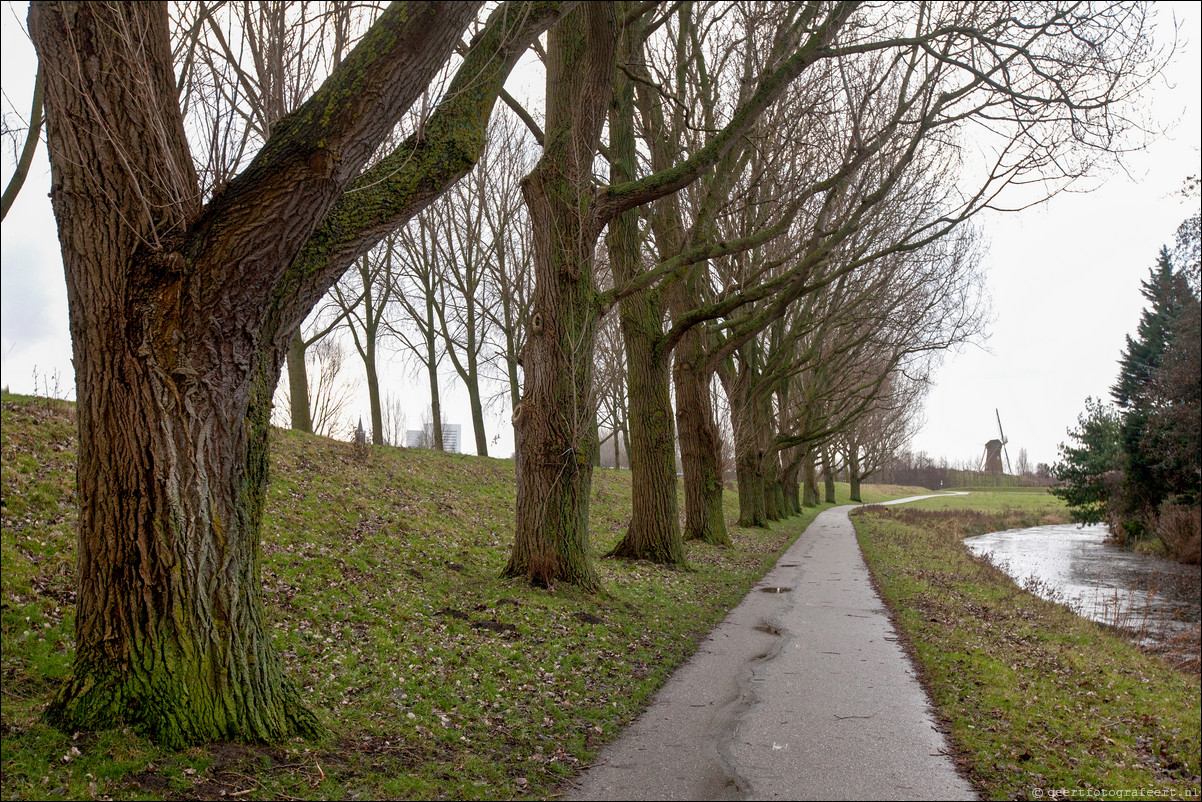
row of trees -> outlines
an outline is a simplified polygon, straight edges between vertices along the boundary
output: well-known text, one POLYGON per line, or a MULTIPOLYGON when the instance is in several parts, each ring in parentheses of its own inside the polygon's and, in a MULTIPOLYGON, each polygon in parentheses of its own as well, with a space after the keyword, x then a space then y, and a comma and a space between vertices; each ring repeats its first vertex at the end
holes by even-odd
MULTIPOLYGON (((1202 542, 1202 352, 1202 308, 1199 301, 1202 216, 1194 215, 1180 226, 1174 251, 1163 247, 1141 290, 1147 303, 1134 337, 1128 335, 1117 381, 1111 391, 1113 406, 1090 398, 1076 428, 1069 432, 1072 442, 1060 445, 1060 459, 1052 471, 1063 486, 1052 491, 1067 500, 1076 519, 1086 523, 1107 523, 1120 539, 1133 542, 1159 537, 1176 558, 1197 563, 1202 542)), ((1188 184, 1196 196, 1196 178, 1188 184)))
POLYGON ((924 453, 894 452, 875 474, 879 481, 891 484, 918 486, 935 489, 961 487, 1046 487, 1054 484, 1050 466, 1044 463, 1031 466, 1026 449, 1022 447, 1015 462, 1013 474, 996 473, 981 470, 980 462, 973 460, 965 460, 955 464, 949 463, 946 458, 937 460, 924 453))
MULTIPOLYGON (((866 432, 913 408, 939 352, 974 335, 981 321, 976 239, 968 222, 1012 185, 1044 182, 1052 192, 1120 145, 1123 103, 1153 70, 1142 4, 1105 4, 617 3, 398 3, 381 10, 343 4, 182 5, 174 21, 163 4, 32 4, 29 25, 41 65, 55 208, 68 287, 79 413, 80 566, 75 665, 46 715, 67 730, 130 723, 171 746, 220 738, 271 740, 315 731, 316 720, 285 676, 263 625, 258 549, 273 390, 283 367, 300 387, 305 319, 332 289, 340 322, 351 326, 372 388, 378 333, 390 325, 434 373, 439 349, 469 383, 481 374, 483 342, 503 343, 516 440, 517 524, 506 574, 541 584, 599 585, 588 538, 588 503, 604 383, 596 379, 598 331, 615 310, 625 377, 625 404, 614 405, 613 429, 623 428, 636 490, 629 529, 613 555, 683 564, 685 537, 723 544, 721 442, 712 396, 717 381, 730 407, 742 523, 756 525, 794 510, 821 463, 833 477, 838 442, 853 473, 868 456, 866 432), (515 107, 539 153, 527 171, 515 148, 455 187, 490 150, 489 123, 498 98, 515 107), (532 47, 547 73, 543 109, 523 110, 502 89, 510 69, 532 47), (685 482, 684 528, 678 522, 675 443, 679 442, 685 482), (386 310, 406 304, 411 327, 401 330, 386 310)), ((383 433, 383 411, 373 402, 372 433, 383 433)))

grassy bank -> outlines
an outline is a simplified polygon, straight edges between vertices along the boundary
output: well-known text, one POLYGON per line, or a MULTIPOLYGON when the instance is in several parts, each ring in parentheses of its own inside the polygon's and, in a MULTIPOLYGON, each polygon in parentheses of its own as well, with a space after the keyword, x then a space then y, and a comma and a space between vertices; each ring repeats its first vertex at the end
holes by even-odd
MULTIPOLYGON (((650 564, 599 560, 605 592, 591 597, 563 587, 549 593, 499 578, 512 537, 514 498, 512 461, 376 447, 361 461, 348 444, 285 432, 273 434, 271 486, 263 535, 263 579, 268 619, 289 671, 329 727, 325 743, 292 742, 269 748, 220 744, 177 752, 161 750, 133 732, 61 733, 41 723, 40 712, 71 664, 75 560, 74 427, 68 405, 5 395, 1 401, 3 579, 0 796, 6 799, 204 799, 536 798, 548 796, 640 711, 651 694, 824 506, 766 530, 732 529, 733 550, 689 544, 690 571, 673 571, 650 564)), ((591 511, 594 555, 615 545, 630 516, 630 473, 603 469, 595 474, 591 511)), ((910 494, 910 488, 865 488, 866 501, 910 494)), ((728 493, 728 517, 735 518, 736 498, 728 493)))
POLYGON ((1075 790, 1170 789, 1174 798, 1199 798, 1199 678, 1173 670, 1159 658, 1141 653, 1133 644, 1060 606, 1026 592, 994 566, 971 557, 961 542, 968 535, 1066 520, 1060 501, 1045 494, 975 492, 971 495, 931 499, 901 508, 870 508, 853 515, 863 553, 957 748, 968 776, 992 799, 1047 799, 1053 789, 1075 790))

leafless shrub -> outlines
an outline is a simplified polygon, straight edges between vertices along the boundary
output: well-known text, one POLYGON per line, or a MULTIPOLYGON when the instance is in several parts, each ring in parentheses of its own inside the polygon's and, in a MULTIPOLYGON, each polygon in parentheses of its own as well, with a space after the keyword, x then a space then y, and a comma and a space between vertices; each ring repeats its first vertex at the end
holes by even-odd
POLYGON ((1156 534, 1164 544, 1172 558, 1186 564, 1196 565, 1202 562, 1202 508, 1173 504, 1167 504, 1162 506, 1155 528, 1156 534))

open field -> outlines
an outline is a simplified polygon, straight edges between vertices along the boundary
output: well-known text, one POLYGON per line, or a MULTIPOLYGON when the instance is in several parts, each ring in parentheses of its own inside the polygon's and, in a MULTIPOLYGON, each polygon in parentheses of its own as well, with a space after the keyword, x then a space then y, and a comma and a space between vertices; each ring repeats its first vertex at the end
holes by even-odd
POLYGON ((993 515, 1001 515, 1015 522, 1011 528, 1058 523, 1069 523, 1071 519, 1063 501, 1049 493, 1046 488, 1010 488, 994 489, 972 488, 953 488, 959 495, 949 495, 907 503, 907 509, 939 510, 943 511, 970 510, 993 515), (1029 520, 1035 523, 1024 523, 1029 520))
POLYGON ((971 557, 960 541, 971 534, 1066 521, 1061 501, 1043 493, 975 492, 971 495, 926 500, 895 508, 869 507, 852 515, 864 555, 960 755, 962 768, 990 799, 1047 799, 1056 788, 1084 795, 1094 791, 1144 789, 1178 798, 1199 798, 1200 689, 1198 676, 1173 670, 1165 662, 1061 606, 1027 593, 996 567, 971 557))
MULTIPOLYGON (((0 795, 5 799, 205 799, 546 798, 639 712, 652 693, 825 505, 766 530, 731 529, 734 550, 689 545, 690 571, 672 571, 650 564, 600 560, 605 592, 591 597, 563 587, 548 593, 499 577, 510 546, 514 501, 512 461, 376 447, 360 462, 349 444, 281 431, 272 436, 273 473, 262 540, 264 596, 277 647, 329 731, 324 743, 292 742, 268 748, 224 743, 175 752, 163 750, 130 731, 66 734, 40 723, 40 712, 71 664, 75 559, 74 424, 67 404, 7 395, 2 398, 2 539, 3 571, 0 795)), ((594 479, 591 510, 594 555, 606 552, 624 532, 630 504, 629 471, 598 470, 594 479)), ((864 487, 866 501, 913 494, 916 489, 864 487)), ((729 518, 735 518, 736 496, 729 494, 729 518)))

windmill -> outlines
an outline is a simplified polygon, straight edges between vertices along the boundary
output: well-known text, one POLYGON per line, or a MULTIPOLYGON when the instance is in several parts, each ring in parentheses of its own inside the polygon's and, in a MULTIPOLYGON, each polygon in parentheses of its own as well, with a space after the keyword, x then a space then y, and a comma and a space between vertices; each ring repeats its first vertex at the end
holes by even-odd
POLYGON ((1004 434, 1000 420, 1000 414, 995 408, 995 414, 997 418, 999 438, 992 439, 985 444, 981 468, 985 472, 993 474, 1003 474, 1003 456, 1005 461, 1006 472, 1012 473, 1008 453, 1005 448, 1008 441, 1004 434))

